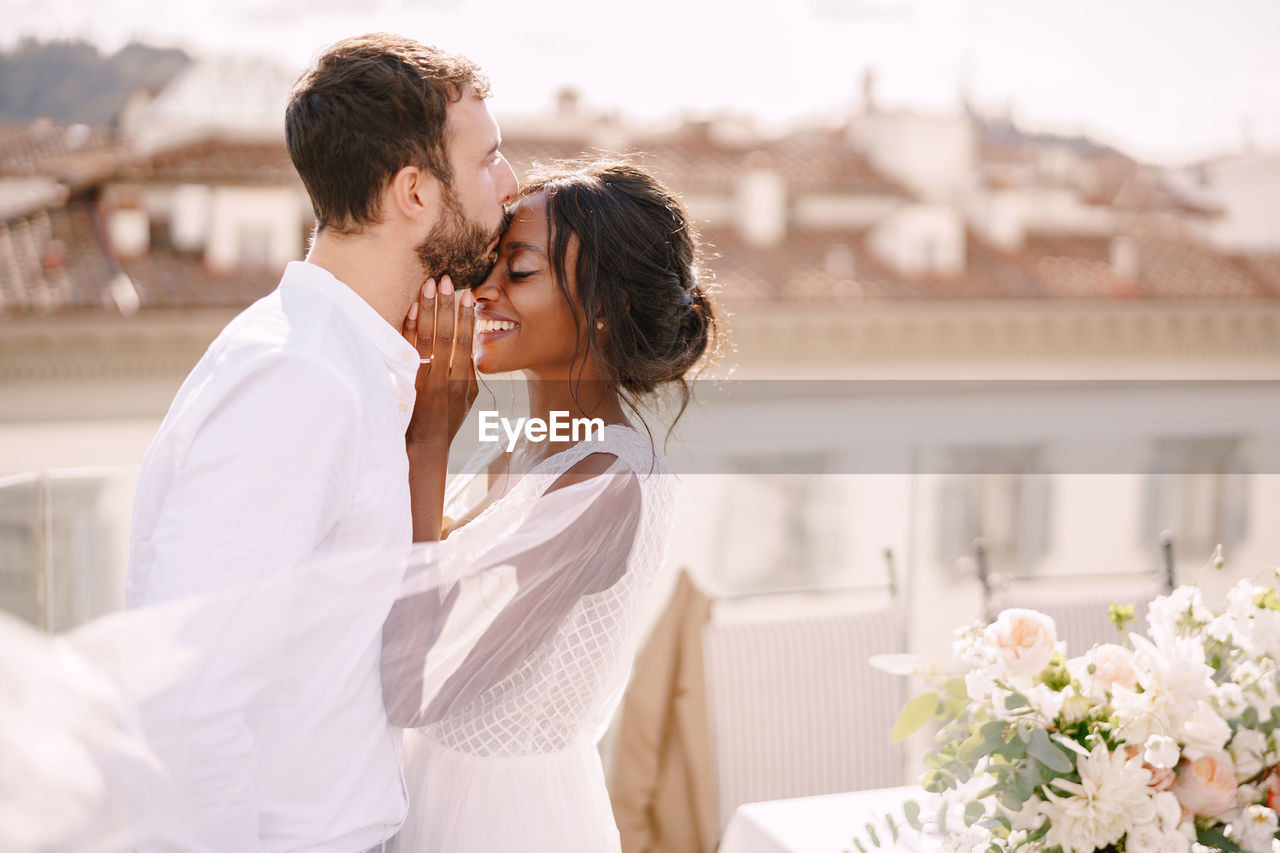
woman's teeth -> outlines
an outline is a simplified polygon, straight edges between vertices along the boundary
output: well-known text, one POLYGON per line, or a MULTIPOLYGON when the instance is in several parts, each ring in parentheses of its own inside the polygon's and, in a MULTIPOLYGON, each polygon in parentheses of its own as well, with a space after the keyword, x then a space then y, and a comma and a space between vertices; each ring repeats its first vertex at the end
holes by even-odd
POLYGON ((501 320, 491 320, 477 319, 475 328, 477 332, 484 332, 510 330, 516 328, 518 324, 511 321, 501 320))

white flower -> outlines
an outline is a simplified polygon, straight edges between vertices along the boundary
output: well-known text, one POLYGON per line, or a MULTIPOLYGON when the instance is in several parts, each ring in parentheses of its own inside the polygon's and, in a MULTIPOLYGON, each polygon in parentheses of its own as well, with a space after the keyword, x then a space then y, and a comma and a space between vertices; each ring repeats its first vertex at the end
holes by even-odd
POLYGON ((984 851, 992 844, 993 837, 990 830, 975 824, 960 831, 949 831, 943 841, 944 849, 952 853, 977 853, 977 851, 984 851))
POLYGON ((1012 608, 1001 612, 997 618, 986 630, 984 637, 986 644, 992 648, 1011 676, 1030 678, 1040 673, 1049 663, 1056 649, 1056 629, 1052 618, 1035 610, 1012 608))
POLYGON ((1166 830, 1176 830, 1182 821, 1182 808, 1175 795, 1168 791, 1156 793, 1154 799, 1160 826, 1166 830))
POLYGON ((1058 716, 1066 699, 1066 695, 1043 684, 1038 684, 1023 692, 1031 706, 1039 717, 1039 722, 1047 725, 1052 723, 1058 716))
POLYGON ((1231 736, 1230 726, 1208 703, 1202 701, 1197 704, 1183 722, 1180 733, 1184 751, 1193 757, 1210 752, 1221 751, 1231 736))
POLYGON ((1131 829, 1125 837, 1125 853, 1187 853, 1190 848, 1190 840, 1179 831, 1162 829, 1153 824, 1142 824, 1131 829))
POLYGON ((1151 734, 1174 735, 1179 733, 1183 723, 1201 701, 1207 700, 1211 695, 1213 670, 1205 662, 1204 647, 1198 638, 1171 638, 1159 647, 1139 635, 1130 634, 1135 651, 1134 666, 1141 693, 1116 685, 1112 700, 1120 725, 1119 733, 1126 742, 1141 746, 1151 734))
POLYGON ((1258 731, 1240 727, 1232 739, 1229 750, 1233 760, 1237 780, 1242 782, 1260 774, 1264 767, 1265 754, 1268 748, 1267 737, 1258 731))
POLYGON ((1215 685, 1213 689, 1213 703, 1224 717, 1233 718, 1241 716, 1249 704, 1242 687, 1238 683, 1228 682, 1215 685))
POLYGON ((1062 722, 1069 726, 1084 720, 1092 710, 1092 703, 1072 686, 1063 691, 1063 699, 1060 711, 1062 722))
POLYGON ((1235 794, 1235 804, 1236 808, 1242 809, 1247 806, 1258 802, 1264 798, 1264 793, 1260 786, 1249 784, 1242 784, 1237 787, 1235 794))
POLYGON ((989 672, 981 668, 973 668, 965 673, 964 678, 967 694, 971 703, 978 704, 985 704, 990 702, 993 693, 996 688, 995 681, 989 672))
POLYGON ((1155 803, 1147 784, 1151 775, 1137 760, 1128 761, 1122 751, 1111 753, 1100 743, 1088 754, 1077 759, 1077 768, 1081 781, 1077 783, 1060 779, 1053 781, 1045 791, 1048 801, 1039 805, 1051 823, 1045 839, 1045 847, 1061 846, 1063 853, 1084 853, 1118 842, 1132 826, 1151 823, 1157 816, 1155 803), (1051 788, 1058 788, 1069 796, 1057 796, 1051 788))
POLYGON ((1149 605, 1147 616, 1150 637, 1159 645, 1180 636, 1184 636, 1208 624, 1213 618, 1213 613, 1204 603, 1198 588, 1191 586, 1181 586, 1166 596, 1159 596, 1149 605))
POLYGON ((1145 741, 1143 757, 1145 762, 1156 768, 1173 768, 1177 763, 1180 757, 1180 751, 1178 743, 1174 738, 1163 735, 1153 734, 1145 741))
POLYGON ((1232 828, 1240 846, 1248 853, 1270 853, 1278 824, 1277 815, 1272 809, 1259 805, 1250 805, 1244 809, 1240 818, 1232 823, 1232 828))

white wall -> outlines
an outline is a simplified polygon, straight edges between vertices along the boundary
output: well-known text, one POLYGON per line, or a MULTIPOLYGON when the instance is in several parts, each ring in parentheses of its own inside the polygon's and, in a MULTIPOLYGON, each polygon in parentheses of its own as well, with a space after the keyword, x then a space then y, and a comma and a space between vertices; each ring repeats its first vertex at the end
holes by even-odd
POLYGON ((292 188, 278 188, 214 187, 212 192, 206 260, 212 269, 229 270, 240 266, 253 241, 264 241, 265 256, 262 260, 266 265, 279 266, 303 256, 303 229, 307 222, 299 216, 296 190, 292 188))
POLYGON ((912 188, 928 199, 950 199, 970 185, 976 161, 976 141, 972 124, 966 116, 934 116, 876 113, 858 118, 850 130, 850 142, 874 167, 912 188))
POLYGON ((1223 161, 1205 167, 1207 182, 1206 190, 1210 199, 1222 208, 1224 214, 1211 220, 1210 231, 1211 239, 1218 248, 1231 252, 1280 250, 1280 154, 1270 154, 1223 161))
POLYGON ((868 245, 877 256, 904 275, 929 274, 953 274, 964 270, 966 248, 965 224, 957 209, 943 204, 918 203, 900 207, 876 225, 869 234, 868 245))

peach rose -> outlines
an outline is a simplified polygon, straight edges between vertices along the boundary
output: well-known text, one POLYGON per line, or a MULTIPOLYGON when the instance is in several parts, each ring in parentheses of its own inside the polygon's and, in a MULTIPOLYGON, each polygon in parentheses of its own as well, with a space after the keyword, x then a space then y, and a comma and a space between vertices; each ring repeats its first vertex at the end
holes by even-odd
POLYGON ((1227 752, 1219 751, 1205 754, 1193 760, 1183 758, 1178 765, 1176 777, 1171 789, 1180 803, 1187 811, 1200 816, 1216 816, 1234 807, 1237 784, 1233 764, 1227 752))
POLYGON ((1134 668, 1134 653, 1130 649, 1114 644, 1100 644, 1091 651, 1089 658, 1094 668, 1093 677, 1101 683, 1107 691, 1111 691, 1117 684, 1129 689, 1134 689, 1137 683, 1137 678, 1134 668))
POLYGON ((1037 675, 1048 665, 1054 654, 1056 645, 1056 630, 1053 620, 1046 615, 1034 610, 1014 608, 1002 611, 995 622, 987 628, 987 638, 1011 675, 1029 677, 1037 675))

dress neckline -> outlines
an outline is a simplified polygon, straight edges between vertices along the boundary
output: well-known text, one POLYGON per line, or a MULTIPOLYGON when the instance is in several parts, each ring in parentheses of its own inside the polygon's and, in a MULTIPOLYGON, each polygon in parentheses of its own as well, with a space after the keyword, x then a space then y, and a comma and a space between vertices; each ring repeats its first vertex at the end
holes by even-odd
MULTIPOLYGON (((515 493, 528 477, 542 473, 542 469, 557 458, 576 451, 591 442, 583 440, 545 458, 523 475, 512 488, 494 500, 478 514, 467 522, 464 528, 476 523, 488 515, 500 504, 515 493)), ((477 470, 465 475, 460 474, 461 481, 457 487, 459 493, 469 487, 476 477, 488 474, 488 466, 501 455, 501 444, 495 441, 494 447, 499 452, 487 454, 479 460, 477 470)), ((610 430, 623 430, 638 436, 642 433, 632 425, 626 423, 604 424, 606 440, 600 442, 600 449, 591 451, 608 453, 607 438, 610 430)), ((462 517, 472 510, 468 506, 462 517)))

